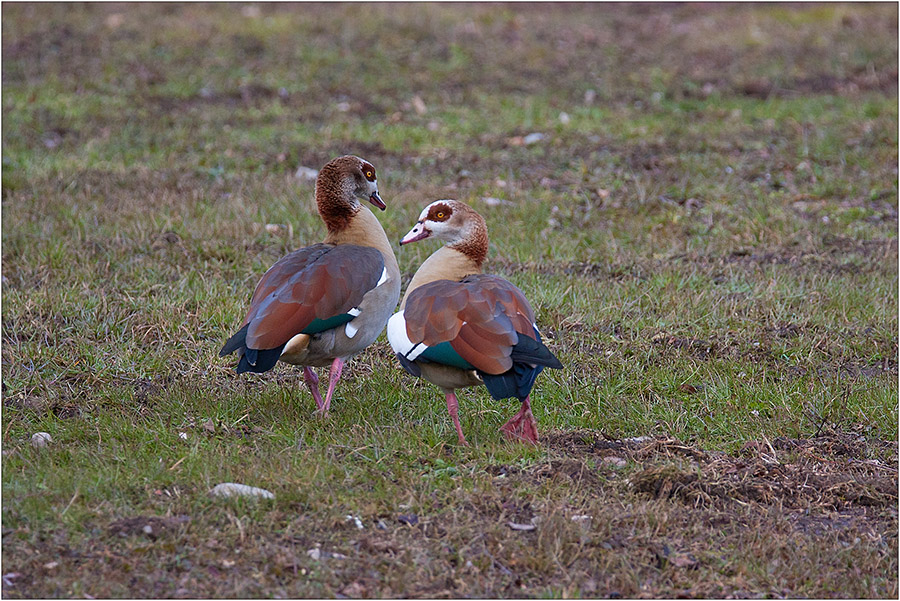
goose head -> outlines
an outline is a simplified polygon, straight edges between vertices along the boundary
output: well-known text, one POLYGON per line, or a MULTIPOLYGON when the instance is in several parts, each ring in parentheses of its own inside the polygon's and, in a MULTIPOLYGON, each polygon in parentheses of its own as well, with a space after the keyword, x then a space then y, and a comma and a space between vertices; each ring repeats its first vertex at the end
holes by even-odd
POLYGON ((339 230, 346 226, 352 216, 359 210, 361 203, 367 201, 381 210, 386 210, 386 205, 378 191, 376 168, 369 162, 357 156, 346 155, 334 159, 322 167, 317 177, 315 194, 318 209, 329 230, 339 230))
POLYGON ((439 200, 431 203, 423 209, 416 224, 400 241, 401 245, 426 239, 432 237, 443 241, 448 246, 461 252, 480 264, 486 256, 488 248, 487 228, 484 218, 468 205, 457 200, 439 200))

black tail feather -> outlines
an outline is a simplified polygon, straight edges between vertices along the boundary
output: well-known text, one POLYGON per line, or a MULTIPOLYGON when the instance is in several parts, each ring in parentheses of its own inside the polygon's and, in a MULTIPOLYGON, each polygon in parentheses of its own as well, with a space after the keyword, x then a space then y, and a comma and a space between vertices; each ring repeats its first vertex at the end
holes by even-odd
POLYGON ((492 397, 496 400, 515 397, 523 401, 530 393, 537 376, 544 369, 542 365, 533 366, 528 364, 514 363, 513 368, 502 374, 495 375, 478 372, 492 397))
POLYGON ((255 350, 257 349, 247 349, 242 355, 236 370, 238 374, 248 371, 255 373, 262 373, 268 371, 274 367, 280 356, 285 345, 281 345, 273 349, 255 350), (253 355, 255 355, 255 361, 252 365, 250 361, 254 359, 253 355))
POLYGON ((219 356, 223 357, 237 350, 245 345, 246 335, 250 324, 247 324, 227 340, 225 344, 219 352, 219 356))
POLYGON ((520 334, 517 343, 513 348, 511 356, 514 362, 526 363, 544 366, 556 369, 562 369, 563 365, 540 340, 540 336, 536 332, 538 339, 533 339, 528 336, 520 334))
POLYGON ((273 349, 251 349, 246 347, 246 337, 249 325, 243 327, 226 341, 218 356, 223 357, 235 351, 240 351, 240 359, 236 369, 237 373, 243 373, 249 371, 256 373, 261 373, 272 369, 277 362, 285 345, 283 344, 273 349))
POLYGON ((523 400, 529 395, 539 373, 546 367, 557 369, 564 368, 561 363, 540 340, 540 336, 536 330, 537 340, 520 334, 518 342, 513 348, 511 356, 514 362, 512 368, 503 374, 493 375, 478 371, 492 397, 496 400, 514 397, 523 400))

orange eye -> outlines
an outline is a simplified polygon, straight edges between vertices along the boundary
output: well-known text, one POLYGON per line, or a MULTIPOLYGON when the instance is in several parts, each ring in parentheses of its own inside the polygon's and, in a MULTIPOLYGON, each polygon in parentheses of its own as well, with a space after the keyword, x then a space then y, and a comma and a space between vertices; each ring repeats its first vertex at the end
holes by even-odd
POLYGON ((442 212, 438 212, 436 215, 437 218, 439 219, 443 219, 444 217, 444 213, 442 212))
POLYGON ((371 180, 373 177, 373 173, 370 169, 369 171, 366 171, 366 177, 371 180))

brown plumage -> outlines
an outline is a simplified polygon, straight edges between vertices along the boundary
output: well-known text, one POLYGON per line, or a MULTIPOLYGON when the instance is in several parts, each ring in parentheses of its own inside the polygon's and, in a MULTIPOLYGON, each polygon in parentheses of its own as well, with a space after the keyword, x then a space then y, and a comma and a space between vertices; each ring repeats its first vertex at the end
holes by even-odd
POLYGON ((263 372, 272 368, 278 360, 304 366, 304 377, 320 411, 327 414, 333 391, 345 361, 372 343, 382 330, 399 297, 400 283, 399 269, 392 249, 379 222, 361 200, 366 200, 383 210, 386 206, 378 193, 375 169, 370 163, 354 156, 342 156, 322 167, 316 182, 316 200, 318 211, 328 231, 325 241, 293 252, 276 262, 259 280, 241 328, 222 346, 221 356, 237 351, 239 356, 237 371, 263 372), (318 390, 318 378, 311 367, 331 364, 329 388, 324 403, 318 390))
POLYGON ((424 377, 444 390, 448 408, 461 444, 465 441, 458 418, 458 403, 454 389, 483 383, 495 399, 515 397, 522 401, 522 409, 500 429, 509 437, 537 443, 536 425, 530 407, 530 392, 537 374, 545 367, 562 368, 561 364, 543 344, 534 324, 534 312, 522 292, 511 283, 499 277, 480 273, 488 248, 487 228, 482 217, 468 205, 457 201, 445 200, 434 202, 423 210, 417 223, 402 240, 401 245, 434 236, 448 243, 429 257, 414 275, 398 313, 388 323, 388 338, 403 367, 414 375, 424 377))
POLYGON ((244 325, 253 323, 247 333, 246 341, 251 348, 266 349, 278 347, 305 329, 316 319, 324 320, 345 313, 360 304, 366 292, 375 287, 384 265, 383 257, 374 248, 351 245, 338 245, 317 244, 293 252, 277 262, 261 279, 253 296, 244 325))
MULTIPOLYGON (((365 182, 376 182, 377 178, 374 166, 358 157, 347 155, 333 160, 322 168, 317 176, 315 196, 319 213, 329 232, 338 232, 346 228, 358 209, 346 201, 365 182), (353 178, 346 176, 352 173, 353 178)), ((377 204, 374 199, 370 199, 374 205, 383 210, 384 204, 379 198, 377 204)))
POLYGON ((409 339, 432 347, 447 341, 460 356, 479 370, 492 374, 500 374, 512 368, 511 352, 520 334, 534 339, 534 314, 527 300, 517 288, 503 278, 487 275, 471 275, 459 282, 439 280, 417 288, 408 296, 405 313, 406 328, 409 339))

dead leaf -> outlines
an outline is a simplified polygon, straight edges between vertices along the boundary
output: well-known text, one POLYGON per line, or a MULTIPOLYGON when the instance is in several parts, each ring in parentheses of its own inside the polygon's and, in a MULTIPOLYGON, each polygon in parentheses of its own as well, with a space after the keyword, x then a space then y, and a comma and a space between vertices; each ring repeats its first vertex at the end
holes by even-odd
POLYGON ((673 554, 668 557, 668 562, 675 567, 684 568, 696 567, 699 562, 693 555, 678 553, 677 554, 673 554))
POLYGON ((367 590, 364 585, 357 581, 358 582, 353 582, 347 585, 340 590, 341 594, 354 599, 362 598, 366 596, 367 590))
POLYGON ((627 464, 627 460, 621 457, 613 456, 607 456, 602 459, 603 463, 608 464, 613 467, 623 467, 627 464))

